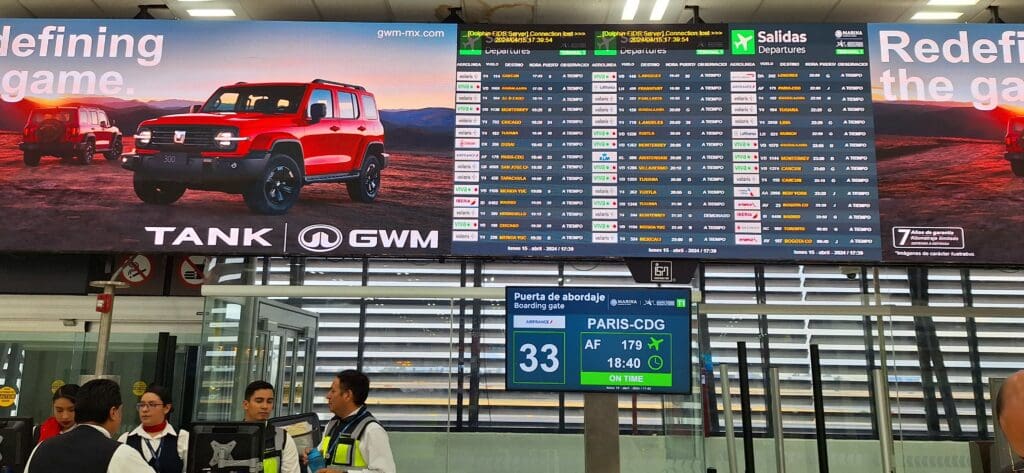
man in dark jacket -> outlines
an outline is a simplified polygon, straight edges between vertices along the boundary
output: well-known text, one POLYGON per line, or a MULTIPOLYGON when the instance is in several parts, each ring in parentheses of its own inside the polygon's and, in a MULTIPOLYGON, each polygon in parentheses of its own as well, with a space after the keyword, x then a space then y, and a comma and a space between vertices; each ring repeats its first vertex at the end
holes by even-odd
POLYGON ((48 439, 37 446, 30 457, 24 473, 154 473, 152 469, 137 451, 112 439, 112 435, 119 431, 122 420, 122 401, 118 384, 112 380, 96 379, 85 384, 79 389, 75 403, 76 427, 64 434, 48 439))

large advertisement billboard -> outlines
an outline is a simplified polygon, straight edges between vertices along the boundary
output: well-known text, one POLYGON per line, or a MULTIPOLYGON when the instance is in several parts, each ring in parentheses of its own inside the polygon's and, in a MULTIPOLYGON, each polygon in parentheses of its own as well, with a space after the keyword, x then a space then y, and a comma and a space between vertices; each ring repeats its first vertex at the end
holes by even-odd
POLYGON ((1014 215, 1024 189, 1024 84, 1020 71, 1024 58, 1024 37, 1014 26, 993 24, 918 25, 869 25, 872 84, 875 115, 879 189, 885 261, 951 262, 956 263, 1018 263, 1024 261, 1024 249, 1016 245, 1024 231, 1024 221, 1014 215))
POLYGON ((7 20, 0 25, 0 56, 5 66, 0 82, 0 208, 6 226, 0 234, 0 251, 108 252, 131 251, 273 254, 442 254, 448 251, 453 147, 456 31, 453 25, 265 22, 214 22, 7 20))

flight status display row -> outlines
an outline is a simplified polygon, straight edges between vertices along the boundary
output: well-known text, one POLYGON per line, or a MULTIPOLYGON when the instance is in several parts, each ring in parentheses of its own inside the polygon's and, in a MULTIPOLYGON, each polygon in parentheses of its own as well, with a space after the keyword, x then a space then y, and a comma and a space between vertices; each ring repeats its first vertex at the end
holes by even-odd
POLYGON ((654 256, 704 258, 806 260, 879 260, 881 247, 869 68, 865 25, 674 25, 611 29, 606 26, 541 29, 526 28, 461 29, 457 70, 452 250, 454 254, 514 256, 654 256))

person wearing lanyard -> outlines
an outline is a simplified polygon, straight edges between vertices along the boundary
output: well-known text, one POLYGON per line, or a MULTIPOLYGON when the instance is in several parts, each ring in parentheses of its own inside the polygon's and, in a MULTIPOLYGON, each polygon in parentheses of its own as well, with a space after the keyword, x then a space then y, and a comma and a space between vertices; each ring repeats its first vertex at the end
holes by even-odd
POLYGON ((265 381, 260 380, 251 382, 246 389, 243 402, 244 422, 258 423, 265 426, 265 445, 263 457, 263 473, 300 473, 301 469, 297 449, 293 439, 284 429, 272 426, 267 423, 273 411, 275 395, 273 385, 265 381))
POLYGON ((1015 473, 1024 472, 1024 462, 1017 461, 1019 457, 1024 455, 1024 369, 1006 378, 997 394, 994 414, 1001 428, 1010 447, 1009 458, 1009 465, 1002 471, 1006 473, 1015 473))
POLYGON ((176 430, 167 422, 167 417, 173 410, 172 398, 169 392, 161 386, 152 385, 144 393, 137 404, 141 425, 132 431, 121 435, 119 441, 131 447, 140 453, 145 461, 158 473, 184 473, 188 446, 188 432, 184 430, 176 430))
POLYGON ((77 384, 66 384, 61 386, 54 392, 52 400, 52 411, 53 415, 41 424, 36 430, 35 435, 37 444, 50 438, 66 432, 70 430, 76 425, 74 404, 79 387, 77 384))
POLYGON ((23 473, 150 473, 154 471, 137 452, 111 438, 112 434, 119 431, 122 423, 122 400, 119 385, 110 379, 96 379, 83 384, 76 395, 75 410, 77 426, 66 433, 51 438, 38 445, 32 453, 23 473))
POLYGON ((366 408, 365 404, 369 391, 369 378, 359 370, 345 370, 336 375, 326 396, 329 408, 335 416, 327 425, 320 449, 327 467, 315 473, 336 473, 340 470, 352 473, 358 472, 395 473, 396 469, 387 432, 366 408))

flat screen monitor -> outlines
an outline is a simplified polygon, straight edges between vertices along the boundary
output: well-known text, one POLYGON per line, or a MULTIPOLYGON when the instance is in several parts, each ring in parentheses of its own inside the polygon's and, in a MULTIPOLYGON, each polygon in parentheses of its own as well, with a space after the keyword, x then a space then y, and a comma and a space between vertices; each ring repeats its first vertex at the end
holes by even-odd
POLYGON ((187 473, 259 473, 262 469, 262 456, 264 444, 264 428, 261 424, 236 422, 202 422, 193 424, 190 433, 187 473))
POLYGON ((510 287, 506 287, 506 390, 527 391, 674 394, 689 394, 691 390, 691 293, 688 288, 610 287, 510 287))
POLYGON ((0 467, 10 467, 14 473, 19 473, 23 471, 27 463, 33 447, 32 434, 34 423, 32 417, 0 417, 0 467))

